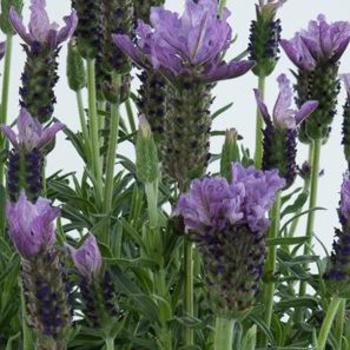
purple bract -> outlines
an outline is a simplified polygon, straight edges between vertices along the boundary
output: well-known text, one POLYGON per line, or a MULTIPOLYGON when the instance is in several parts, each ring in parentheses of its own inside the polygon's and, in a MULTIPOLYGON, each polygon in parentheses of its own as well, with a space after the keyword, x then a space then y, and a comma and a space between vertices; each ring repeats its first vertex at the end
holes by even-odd
POLYGON ((99 273, 102 267, 102 258, 95 236, 90 233, 85 240, 83 244, 79 249, 75 249, 70 246, 71 255, 74 263, 77 269, 82 276, 90 280, 99 273))
POLYGON ((309 116, 311 115, 314 110, 318 107, 318 101, 308 101, 303 104, 299 110, 294 110, 290 108, 292 103, 293 91, 289 80, 285 74, 281 74, 277 80, 279 84, 279 94, 276 102, 274 107, 272 117, 268 111, 267 107, 261 98, 258 90, 254 90, 258 106, 261 113, 266 123, 269 124, 273 120, 275 126, 282 129, 296 129, 299 124, 309 116))
POLYGON ((18 135, 9 127, 4 125, 0 127, 8 139, 17 150, 23 149, 28 152, 30 152, 34 149, 39 149, 45 146, 53 140, 54 140, 56 133, 64 128, 66 126, 64 124, 57 122, 53 123, 50 127, 43 128, 39 121, 31 117, 31 116, 25 108, 22 108, 19 116, 17 120, 18 135))
POLYGON ((29 201, 23 192, 16 203, 8 202, 6 208, 6 214, 9 227, 9 235, 21 256, 27 259, 33 258, 42 251, 51 247, 55 241, 54 221, 59 214, 59 209, 51 206, 51 202, 45 198, 39 197, 35 204, 34 204, 29 201))
POLYGON ((316 21, 310 21, 307 30, 303 30, 295 34, 294 38, 290 40, 282 40, 281 44, 286 53, 296 66, 303 70, 311 71, 319 64, 331 62, 334 63, 339 60, 348 46, 350 39, 350 23, 345 21, 335 22, 331 24, 327 23, 326 19, 324 15, 319 15, 316 21))
POLYGON ((257 170, 253 167, 245 168, 236 162, 232 167, 232 182, 228 183, 224 178, 218 177, 204 178, 200 180, 193 180, 191 189, 188 193, 181 195, 176 209, 173 215, 179 215, 183 217, 186 229, 199 233, 214 232, 220 232, 231 225, 238 224, 247 224, 252 231, 259 233, 264 232, 269 225, 269 221, 266 217, 268 211, 272 206, 277 192, 285 186, 285 180, 280 177, 277 171, 261 171, 257 170))
POLYGON ((113 35, 114 40, 117 46, 137 64, 142 67, 160 70, 167 75, 174 76, 185 74, 193 75, 205 82, 210 82, 237 77, 245 73, 255 64, 251 61, 233 61, 226 63, 222 58, 223 53, 227 50, 231 42, 232 32, 227 20, 230 14, 225 8, 222 18, 218 18, 218 6, 216 0, 204 0, 197 2, 186 0, 185 11, 181 17, 176 13, 167 10, 162 7, 152 7, 150 21, 151 25, 147 25, 143 21, 139 21, 136 31, 137 39, 137 45, 133 39, 126 35, 113 35))
POLYGON ((51 23, 45 8, 46 4, 45 0, 31 0, 31 7, 30 5, 31 15, 29 25, 27 30, 23 23, 21 16, 17 13, 15 9, 11 7, 9 17, 14 29, 22 38, 30 46, 36 43, 38 43, 44 47, 48 47, 51 49, 55 49, 72 35, 76 28, 78 22, 78 18, 74 10, 72 12, 69 16, 64 17, 65 26, 59 29, 59 25, 55 22, 51 23))

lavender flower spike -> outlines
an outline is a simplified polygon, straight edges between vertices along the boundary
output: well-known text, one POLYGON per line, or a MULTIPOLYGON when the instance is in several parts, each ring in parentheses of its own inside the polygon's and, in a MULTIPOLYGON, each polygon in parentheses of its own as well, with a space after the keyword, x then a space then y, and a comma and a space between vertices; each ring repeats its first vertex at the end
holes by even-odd
POLYGON ((324 15, 319 15, 316 21, 310 21, 309 25, 307 30, 303 30, 296 34, 295 37, 290 40, 282 40, 281 44, 284 50, 293 63, 301 69, 306 70, 313 70, 318 63, 334 63, 340 59, 347 47, 350 40, 350 23, 345 21, 335 22, 331 24, 327 23, 326 19, 324 15))
POLYGON ((44 198, 40 197, 34 205, 29 201, 23 192, 16 203, 7 202, 6 212, 9 228, 9 234, 18 251, 23 258, 28 259, 34 258, 41 252, 50 248, 55 241, 54 222, 59 214, 59 209, 52 207, 50 201, 44 198))
POLYGON ((83 244, 79 249, 75 249, 70 246, 71 255, 75 265, 79 272, 82 276, 90 281, 92 280, 94 276, 98 275, 101 270, 102 266, 102 257, 95 236, 90 233, 85 240, 83 244))
POLYGON ((204 0, 197 2, 186 0, 185 11, 181 17, 176 13, 166 10, 162 7, 152 7, 150 20, 151 26, 139 20, 136 32, 138 39, 136 46, 132 38, 126 35, 114 35, 114 40, 117 46, 137 64, 145 68, 153 67, 154 69, 163 71, 166 75, 177 76, 183 74, 189 74, 196 75, 201 81, 210 82, 237 77, 245 73, 255 64, 251 61, 232 61, 227 63, 222 60, 222 53, 229 47, 232 35, 232 31, 227 21, 230 14, 226 8, 221 20, 217 15, 217 0, 204 0))
POLYGON ((8 139, 12 144, 17 151, 23 149, 27 152, 30 152, 34 149, 41 149, 49 143, 55 138, 56 133, 63 129, 65 125, 59 122, 55 122, 52 126, 43 128, 39 121, 33 118, 32 117, 25 108, 22 108, 19 116, 17 120, 18 135, 9 127, 4 125, 0 127, 8 139))
POLYGON ((350 73, 346 73, 348 74, 342 74, 339 76, 343 82, 345 87, 346 92, 348 97, 350 97, 350 73))
POLYGON ((14 8, 11 8, 9 14, 11 22, 15 30, 29 46, 31 46, 36 43, 40 44, 40 45, 49 47, 51 49, 55 49, 72 35, 76 28, 78 22, 78 18, 74 10, 69 16, 64 17, 65 26, 60 29, 57 23, 50 23, 47 13, 45 9, 46 5, 46 0, 31 0, 31 7, 30 5, 31 15, 27 31, 24 25, 21 17, 14 8))
POLYGON ((260 96, 258 90, 254 90, 259 109, 266 123, 269 124, 271 123, 271 118, 273 121, 275 126, 282 129, 296 129, 299 124, 304 121, 307 117, 311 115, 314 110, 318 107, 318 101, 307 101, 301 106, 299 110, 295 110, 291 109, 292 99, 293 95, 293 91, 289 80, 285 74, 281 74, 277 79, 279 86, 279 94, 273 110, 272 118, 268 111, 266 106, 260 96))
POLYGON ((0 42, 0 60, 2 59, 5 53, 6 47, 6 46, 5 42, 0 42))
POLYGON ((265 254, 265 233, 270 223, 266 214, 273 204, 276 193, 284 186, 285 181, 278 176, 277 171, 258 171, 253 167, 245 168, 237 163, 232 165, 232 182, 228 183, 224 178, 218 177, 205 178, 193 181, 189 192, 181 196, 176 209, 173 215, 181 216, 187 229, 196 243, 203 259, 206 279, 207 296, 216 313, 224 317, 236 317, 249 308, 254 301, 262 273, 265 254))

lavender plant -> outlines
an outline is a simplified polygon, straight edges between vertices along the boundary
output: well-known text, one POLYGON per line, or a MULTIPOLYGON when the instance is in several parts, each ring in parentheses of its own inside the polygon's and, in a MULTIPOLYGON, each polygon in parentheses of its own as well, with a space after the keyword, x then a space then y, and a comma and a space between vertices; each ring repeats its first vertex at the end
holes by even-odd
MULTIPOLYGON (((248 49, 229 60, 233 38, 226 1, 208 0, 185 0, 182 15, 169 10, 165 0, 71 1, 72 10, 62 27, 49 20, 43 0, 1 0, 0 28, 6 36, 5 42, 0 42, 0 64, 4 65, 0 113, 0 349, 95 350, 167 350, 178 349, 227 350, 287 349, 346 350, 350 341, 348 321, 349 273, 349 174, 344 175, 338 212, 340 223, 330 255, 317 256, 312 247, 317 197, 321 145, 336 134, 329 130, 335 117, 341 78, 344 82, 347 97, 343 110, 343 149, 346 162, 350 160, 349 74, 338 75, 340 61, 350 41, 350 25, 346 21, 329 24, 322 14, 291 40, 281 40, 283 12, 294 6, 293 2, 270 0, 256 2, 256 17, 251 23, 248 49), (258 77, 258 88, 254 90, 258 112, 255 149, 250 150, 232 118, 226 130, 217 130, 215 120, 228 111, 230 105, 211 110, 218 91, 214 88, 221 81, 240 77, 250 71, 258 77), (66 116, 54 114, 55 89, 58 78, 58 52, 67 44, 66 69, 68 86, 75 95, 80 128, 76 131, 58 121, 66 116), (56 146, 55 137, 61 130, 81 159, 83 171, 50 173, 46 160, 56 146), (12 49, 22 39, 26 59, 21 78, 19 117, 12 123, 8 118, 12 49), (280 45, 296 67, 294 92, 285 73, 278 75, 278 98, 271 113, 264 99, 266 78, 279 69, 280 45), (311 158, 304 162, 296 152, 307 142, 311 158), (221 153, 211 146, 213 137, 225 136, 221 153), (21 16, 23 6, 30 8, 30 20, 27 29, 21 16), (307 220, 304 235, 297 235, 303 222, 298 219, 304 216, 307 220)), ((242 103, 234 89, 230 94, 236 104, 242 103)), ((244 122, 254 125, 254 120, 247 115, 244 122)), ((70 109, 69 120, 76 116, 70 109)))

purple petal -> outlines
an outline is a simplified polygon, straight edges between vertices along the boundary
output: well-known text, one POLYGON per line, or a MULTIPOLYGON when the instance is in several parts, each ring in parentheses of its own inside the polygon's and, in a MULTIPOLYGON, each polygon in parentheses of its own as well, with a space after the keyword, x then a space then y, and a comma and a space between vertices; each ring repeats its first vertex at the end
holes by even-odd
POLYGON ((127 35, 114 34, 112 37, 114 42, 118 47, 121 50, 128 56, 138 65, 142 67, 146 68, 146 65, 144 61, 144 56, 141 50, 135 46, 135 45, 131 39, 127 35))
POLYGON ((13 130, 9 127, 5 125, 3 125, 0 127, 3 132, 9 141, 10 141, 14 148, 18 148, 19 146, 18 142, 17 141, 17 136, 13 130))
POLYGON ((95 236, 90 233, 85 240, 82 246, 78 249, 70 248, 73 261, 80 274, 84 277, 90 280, 99 273, 102 267, 102 258, 95 236))
POLYGON ((41 136, 39 141, 36 147, 39 148, 41 148, 45 146, 53 140, 54 140, 56 134, 61 130, 65 128, 65 125, 59 122, 55 122, 53 125, 44 129, 41 136))
POLYGON ((39 121, 33 118, 32 117, 25 108, 22 108, 19 116, 17 121, 18 135, 18 142, 24 145, 27 151, 31 151, 33 149, 38 146, 39 143, 42 136, 42 131, 43 133, 42 127, 39 121))
POLYGON ((279 86, 279 93, 273 112, 273 117, 276 119, 281 119, 285 115, 287 110, 289 109, 292 103, 292 99, 293 93, 289 80, 285 74, 281 74, 277 79, 279 86))
POLYGON ((350 186, 349 173, 344 174, 344 178, 341 189, 341 194, 340 211, 343 217, 348 220, 350 216, 350 186))
POLYGON ((29 259, 34 257, 42 251, 51 247, 55 240, 54 221, 59 214, 59 209, 52 207, 50 201, 44 198, 39 198, 35 204, 31 203, 22 192, 17 202, 15 203, 8 202, 6 208, 6 214, 9 227, 9 235, 16 247, 18 251, 24 258, 29 259))
POLYGON ((295 120, 297 125, 299 125, 301 123, 315 111, 319 105, 318 101, 313 101, 311 100, 304 103, 299 110, 295 115, 295 120))
POLYGON ((70 38, 73 34, 77 26, 78 22, 78 17, 75 10, 73 10, 70 16, 68 16, 64 17, 64 21, 66 25, 59 30, 57 38, 57 43, 58 45, 70 38))
POLYGON ((9 13, 9 18, 12 25, 14 29, 21 37, 27 44, 31 45, 32 41, 33 41, 32 38, 27 31, 24 25, 21 17, 16 11, 13 7, 11 7, 9 13))
POLYGON ((243 61, 236 61, 234 60, 228 63, 224 62, 218 66, 214 66, 212 69, 203 74, 202 80, 206 82, 213 82, 221 80, 229 79, 238 77, 246 73, 256 64, 252 61, 245 60, 243 61))
POLYGON ((31 15, 29 25, 29 31, 33 40, 43 43, 47 41, 49 31, 53 29, 57 29, 57 24, 53 28, 51 24, 47 13, 45 9, 46 5, 45 0, 31 0, 31 7, 30 5, 31 15))
POLYGON ((254 89, 254 92, 257 104, 262 116, 264 119, 266 124, 270 124, 271 122, 271 117, 268 111, 268 109, 266 105, 262 99, 259 90, 255 89, 254 89))

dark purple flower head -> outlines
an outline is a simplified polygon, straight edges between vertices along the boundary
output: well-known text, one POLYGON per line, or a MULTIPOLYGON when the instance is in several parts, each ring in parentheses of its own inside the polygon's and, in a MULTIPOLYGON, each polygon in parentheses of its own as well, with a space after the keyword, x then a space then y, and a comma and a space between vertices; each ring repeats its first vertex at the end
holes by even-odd
POLYGON ((293 91, 289 80, 285 74, 281 74, 277 79, 279 86, 279 94, 276 102, 274 107, 272 117, 268 111, 267 107, 261 98, 258 90, 254 90, 258 106, 266 123, 269 124, 273 120, 274 125, 279 128, 284 129, 296 129, 299 124, 309 116, 311 115, 314 110, 318 107, 318 101, 308 101, 303 104, 299 110, 291 109, 292 99, 293 95, 293 91))
POLYGON ((347 96, 350 97, 350 73, 346 73, 348 74, 341 74, 340 77, 342 80, 345 86, 346 92, 347 92, 347 96))
POLYGON ((70 246, 71 254, 72 258, 75 265, 79 272, 83 277, 88 279, 89 281, 101 271, 102 265, 102 258, 95 236, 90 233, 85 240, 83 244, 79 249, 75 249, 70 246))
POLYGON ((349 173, 347 173, 344 177, 343 183, 341 189, 341 194, 340 211, 341 215, 346 219, 349 220, 350 216, 350 182, 349 173))
POLYGON ((5 53, 6 46, 5 42, 0 42, 0 60, 2 59, 5 53))
POLYGON ((45 7, 46 7, 46 0, 31 0, 31 7, 30 5, 31 15, 29 25, 27 30, 23 23, 21 16, 16 11, 13 7, 10 10, 9 17, 10 15, 10 20, 14 29, 30 47, 34 43, 38 43, 45 47, 49 47, 51 49, 55 49, 72 35, 76 28, 78 22, 78 18, 74 10, 72 12, 69 16, 64 17, 65 26, 60 29, 58 24, 54 22, 50 23, 45 7))
POLYGON ((33 258, 42 251, 51 247, 55 241, 55 237, 54 222, 59 214, 59 209, 52 207, 50 201, 41 197, 34 204, 29 201, 23 192, 16 203, 8 202, 6 208, 6 214, 9 227, 9 235, 21 256, 27 259, 33 258))
POLYGON ((17 125, 18 133, 17 135, 10 127, 3 125, 1 129, 12 144, 14 148, 18 150, 23 149, 28 152, 30 152, 34 149, 39 149, 45 146, 52 141, 55 137, 56 133, 64 128, 64 124, 57 122, 53 123, 50 127, 43 128, 39 121, 31 117, 31 116, 25 108, 22 108, 19 116, 17 120, 17 125))
POLYGON ((314 69, 318 63, 335 62, 339 60, 349 44, 350 38, 350 23, 345 21, 341 21, 328 24, 324 15, 319 15, 316 21, 310 21, 309 25, 307 30, 303 30, 297 33, 293 39, 289 40, 282 40, 281 45, 290 59, 301 69, 310 71, 314 69))
POLYGON ((225 178, 217 177, 207 178, 192 181, 191 190, 186 194, 181 195, 176 209, 173 215, 179 215, 183 217, 186 229, 199 233, 212 232, 219 232, 232 225, 237 224, 247 224, 253 232, 264 232, 269 224, 269 220, 265 217, 272 205, 277 191, 283 188, 285 184, 284 180, 278 176, 277 171, 258 171, 253 167, 245 168, 236 162, 232 167, 232 183, 228 183, 225 178))
POLYGON ((245 73, 255 64, 250 61, 232 61, 227 63, 222 60, 222 55, 228 48, 231 42, 232 32, 227 20, 230 14, 225 8, 222 18, 217 17, 218 9, 217 0, 203 0, 196 2, 192 0, 186 0, 185 11, 181 17, 176 13, 167 10, 162 7, 152 7, 150 21, 151 25, 147 25, 143 21, 139 21, 136 31, 137 39, 137 45, 128 35, 114 35, 113 38, 117 46, 137 64, 143 67, 156 69, 175 76, 188 73, 197 75, 202 81, 210 82, 237 77, 245 73))

